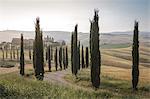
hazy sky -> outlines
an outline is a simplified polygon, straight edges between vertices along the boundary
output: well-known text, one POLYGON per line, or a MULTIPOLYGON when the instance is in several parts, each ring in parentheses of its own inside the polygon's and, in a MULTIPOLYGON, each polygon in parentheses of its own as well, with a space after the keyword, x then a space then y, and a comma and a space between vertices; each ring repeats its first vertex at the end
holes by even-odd
POLYGON ((74 30, 74 26, 77 22, 78 24, 80 33, 81 32, 89 32, 90 23, 89 20, 93 18, 93 12, 94 8, 98 8, 99 10, 99 18, 100 32, 124 31, 133 30, 134 20, 139 20, 139 24, 141 32, 142 31, 150 31, 150 0, 0 0, 0 30, 4 30, 8 29, 15 30, 29 30, 33 31, 34 29, 34 25, 35 19, 38 15, 39 16, 41 21, 41 27, 44 31, 48 30, 53 31, 53 30, 62 31, 72 31, 74 30))

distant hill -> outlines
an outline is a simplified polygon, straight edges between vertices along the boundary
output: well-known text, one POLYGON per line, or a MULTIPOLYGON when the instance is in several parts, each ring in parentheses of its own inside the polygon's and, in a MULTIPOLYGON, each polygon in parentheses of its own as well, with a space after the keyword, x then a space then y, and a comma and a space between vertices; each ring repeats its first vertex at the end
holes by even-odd
MULTIPOLYGON (((100 41, 101 45, 105 45, 104 46, 108 44, 131 44, 132 42, 132 38, 133 32, 131 31, 128 31, 124 32, 116 32, 104 33, 100 33, 100 41)), ((23 31, 11 30, 8 30, 4 31, 0 31, 0 42, 5 41, 11 41, 13 37, 14 38, 18 38, 17 37, 19 38, 21 33, 25 34, 24 35, 24 38, 34 38, 35 33, 33 32, 35 31, 23 31)), ((49 36, 54 37, 55 40, 57 41, 64 40, 68 43, 70 43, 71 39, 71 32, 65 31, 44 31, 43 33, 43 37, 49 36)), ((88 46, 89 42, 89 33, 83 33, 79 32, 78 36, 80 41, 82 42, 80 43, 86 46, 88 46)), ((140 32, 140 37, 139 35, 140 41, 140 43, 146 43, 146 44, 150 43, 150 32, 140 32)))

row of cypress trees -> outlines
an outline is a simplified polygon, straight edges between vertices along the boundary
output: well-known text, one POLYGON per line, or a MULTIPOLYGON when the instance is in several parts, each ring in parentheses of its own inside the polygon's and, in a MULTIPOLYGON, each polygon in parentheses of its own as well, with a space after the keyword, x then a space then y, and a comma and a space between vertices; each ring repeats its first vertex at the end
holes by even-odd
POLYGON ((55 60, 55 68, 57 72, 58 69, 58 64, 60 66, 60 70, 64 69, 64 70, 68 68, 68 49, 66 45, 66 47, 62 47, 62 45, 59 49, 59 53, 58 50, 57 46, 55 50, 55 55, 54 56, 55 58, 54 62, 55 60))
MULTIPOLYGON (((94 19, 91 21, 89 22, 91 23, 90 30, 90 38, 89 42, 90 48, 90 60, 91 76, 91 80, 92 84, 95 88, 99 88, 100 84, 100 80, 101 62, 101 57, 99 43, 99 27, 98 20, 99 22, 98 10, 95 10, 94 13, 94 19)), ((137 90, 137 86, 139 78, 139 48, 138 33, 139 35, 138 27, 138 23, 139 22, 135 21, 134 32, 133 39, 132 56, 132 63, 133 61, 132 70, 132 84, 133 90, 137 90)), ((77 77, 78 70, 80 70, 80 40, 78 43, 78 37, 77 39, 78 33, 77 29, 78 25, 76 25, 75 28, 74 32, 72 32, 71 39, 71 68, 72 74, 73 74, 77 77)), ((82 48, 82 55, 81 59, 82 63, 82 68, 85 68, 84 58, 84 54, 83 45, 82 48)), ((89 59, 88 51, 88 47, 86 47, 86 66, 87 68, 89 64, 88 57, 89 59)))
MULTIPOLYGON (((89 42, 90 48, 90 55, 91 75, 91 79, 92 85, 96 88, 98 88, 100 85, 100 75, 101 61, 101 57, 99 47, 99 27, 98 22, 99 18, 98 14, 98 10, 95 10, 94 14, 94 18, 91 22, 90 31, 90 38, 89 42)), ((44 74, 44 63, 43 50, 43 46, 42 31, 40 30, 40 26, 39 22, 40 22, 39 18, 36 19, 35 29, 35 33, 36 33, 34 42, 33 51, 33 64, 35 71, 35 75, 38 80, 43 80, 44 74)), ((132 69, 132 82, 133 90, 137 90, 137 86, 139 78, 139 48, 138 33, 139 35, 138 27, 138 23, 139 22, 135 21, 134 32, 133 38, 132 57, 133 62, 132 69)), ((72 32, 71 41, 71 66, 72 74, 73 74, 77 77, 78 70, 80 70, 80 40, 78 43, 78 29, 77 31, 78 25, 76 25, 75 28, 74 32, 72 32)), ((68 54, 67 47, 62 49, 62 47, 60 47, 59 52, 59 61, 60 69, 62 69, 62 61, 64 65, 64 69, 66 69, 68 66, 68 54)), ((20 74, 23 75, 24 75, 24 59, 23 40, 23 35, 21 35, 21 40, 20 63, 20 74)), ((51 52, 50 45, 48 48, 48 57, 49 71, 51 71, 51 52)), ((56 72, 58 68, 58 53, 57 48, 56 46, 55 55, 55 62, 56 72)), ((82 68, 85 68, 84 58, 84 54, 83 45, 82 48, 82 59, 81 57, 82 63, 82 68)), ((88 59, 89 55, 88 54, 88 47, 86 47, 86 66, 87 68, 89 64, 88 59)))

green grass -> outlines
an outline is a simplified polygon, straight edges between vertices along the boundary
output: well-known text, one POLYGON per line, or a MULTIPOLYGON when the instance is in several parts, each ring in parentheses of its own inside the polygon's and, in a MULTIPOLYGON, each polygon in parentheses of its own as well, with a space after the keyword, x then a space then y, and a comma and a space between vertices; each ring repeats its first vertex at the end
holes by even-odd
MULTIPOLYGON (((103 92, 103 96, 105 92, 105 94, 106 98, 122 99, 139 99, 144 98, 148 99, 150 96, 149 91, 150 93, 150 85, 148 84, 142 83, 144 84, 139 84, 139 90, 137 92, 133 92, 131 86, 132 88, 131 82, 124 80, 114 78, 108 75, 102 75, 101 77, 101 81, 100 88, 96 91, 98 95, 99 94, 103 92)), ((82 88, 87 88, 89 90, 93 90, 92 85, 90 79, 90 73, 89 69, 83 69, 85 70, 81 70, 78 75, 78 79, 73 78, 72 75, 66 75, 65 78, 67 81, 77 86, 84 87, 82 88)))
POLYGON ((18 74, 14 73, 12 73, 10 74, 1 75, 0 78, 0 97, 3 98, 17 98, 21 97, 32 98, 51 98, 72 99, 85 99, 90 98, 94 99, 99 97, 104 98, 111 97, 111 96, 110 92, 104 91, 103 91, 100 93, 96 91, 88 92, 90 91, 85 91, 81 89, 76 89, 72 87, 67 87, 59 85, 56 85, 52 83, 50 83, 43 81, 38 81, 33 78, 28 79, 30 78, 23 77, 18 74))

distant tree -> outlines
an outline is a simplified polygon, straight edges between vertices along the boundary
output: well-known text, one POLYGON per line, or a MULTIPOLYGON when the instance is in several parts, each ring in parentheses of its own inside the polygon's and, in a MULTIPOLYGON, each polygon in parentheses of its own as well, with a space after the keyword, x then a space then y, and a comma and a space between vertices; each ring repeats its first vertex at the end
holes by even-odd
POLYGON ((19 49, 17 47, 16 51, 17 49, 17 60, 19 60, 19 49))
POLYGON ((99 42, 99 27, 98 22, 99 18, 98 14, 98 10, 95 10, 94 20, 91 22, 90 35, 90 47, 91 63, 91 79, 92 85, 96 88, 98 88, 100 85, 100 73, 101 61, 100 63, 101 59, 100 57, 99 42))
POLYGON ((31 54, 31 47, 29 47, 29 59, 31 60, 32 59, 31 54))
POLYGON ((82 44, 82 68, 85 68, 84 55, 84 49, 82 44))
POLYGON ((89 64, 89 56, 88 47, 86 47, 86 68, 88 68, 89 64))
POLYGON ((6 60, 8 57, 8 50, 6 45, 5 49, 6 51, 6 60))
POLYGON ((53 47, 51 45, 51 60, 53 60, 53 47))
POLYGON ((20 53, 20 75, 22 75, 23 77, 24 73, 24 51, 23 38, 23 34, 21 34, 21 40, 20 53))
POLYGON ((10 58, 12 61, 12 48, 10 48, 10 58))
POLYGON ((78 25, 76 25, 75 28, 73 36, 73 69, 74 71, 73 72, 76 77, 77 77, 78 70, 77 57, 77 31, 78 25))
POLYGON ((71 40, 71 68, 72 74, 74 74, 73 71, 74 71, 73 68, 74 70, 73 63, 73 33, 72 31, 71 40))
POLYGON ((15 48, 13 48, 13 58, 15 59, 16 58, 15 55, 15 48))
POLYGON ((45 52, 45 59, 47 62, 48 58, 48 47, 46 47, 45 52))
POLYGON ((138 38, 139 32, 138 27, 138 23, 139 22, 135 21, 134 30, 133 39, 132 54, 132 65, 133 63, 132 68, 132 82, 133 90, 137 90, 137 88, 139 77, 139 42, 138 38))
POLYGON ((2 48, 3 60, 5 60, 4 49, 5 48, 2 48))
POLYGON ((66 58, 65 53, 65 49, 63 47, 63 64, 65 70, 66 68, 66 58))
POLYGON ((60 47, 59 52, 59 64, 61 71, 62 69, 62 47, 60 47))
POLYGON ((50 73, 51 71, 51 48, 49 44, 48 49, 48 66, 50 73))
POLYGON ((68 49, 66 45, 66 68, 68 68, 68 49))
POLYGON ((35 31, 35 36, 34 45, 34 49, 33 54, 34 52, 34 61, 35 71, 35 75, 38 81, 39 80, 43 80, 44 76, 44 61, 43 48, 44 50, 43 45, 43 33, 40 29, 40 23, 39 25, 40 21, 39 18, 36 18, 35 31))
POLYGON ((80 42, 79 40, 78 44, 77 57, 78 57, 77 59, 78 63, 77 61, 78 65, 78 70, 80 70, 80 42))
POLYGON ((57 48, 56 46, 55 55, 55 66, 57 72, 58 63, 57 58, 57 48))

